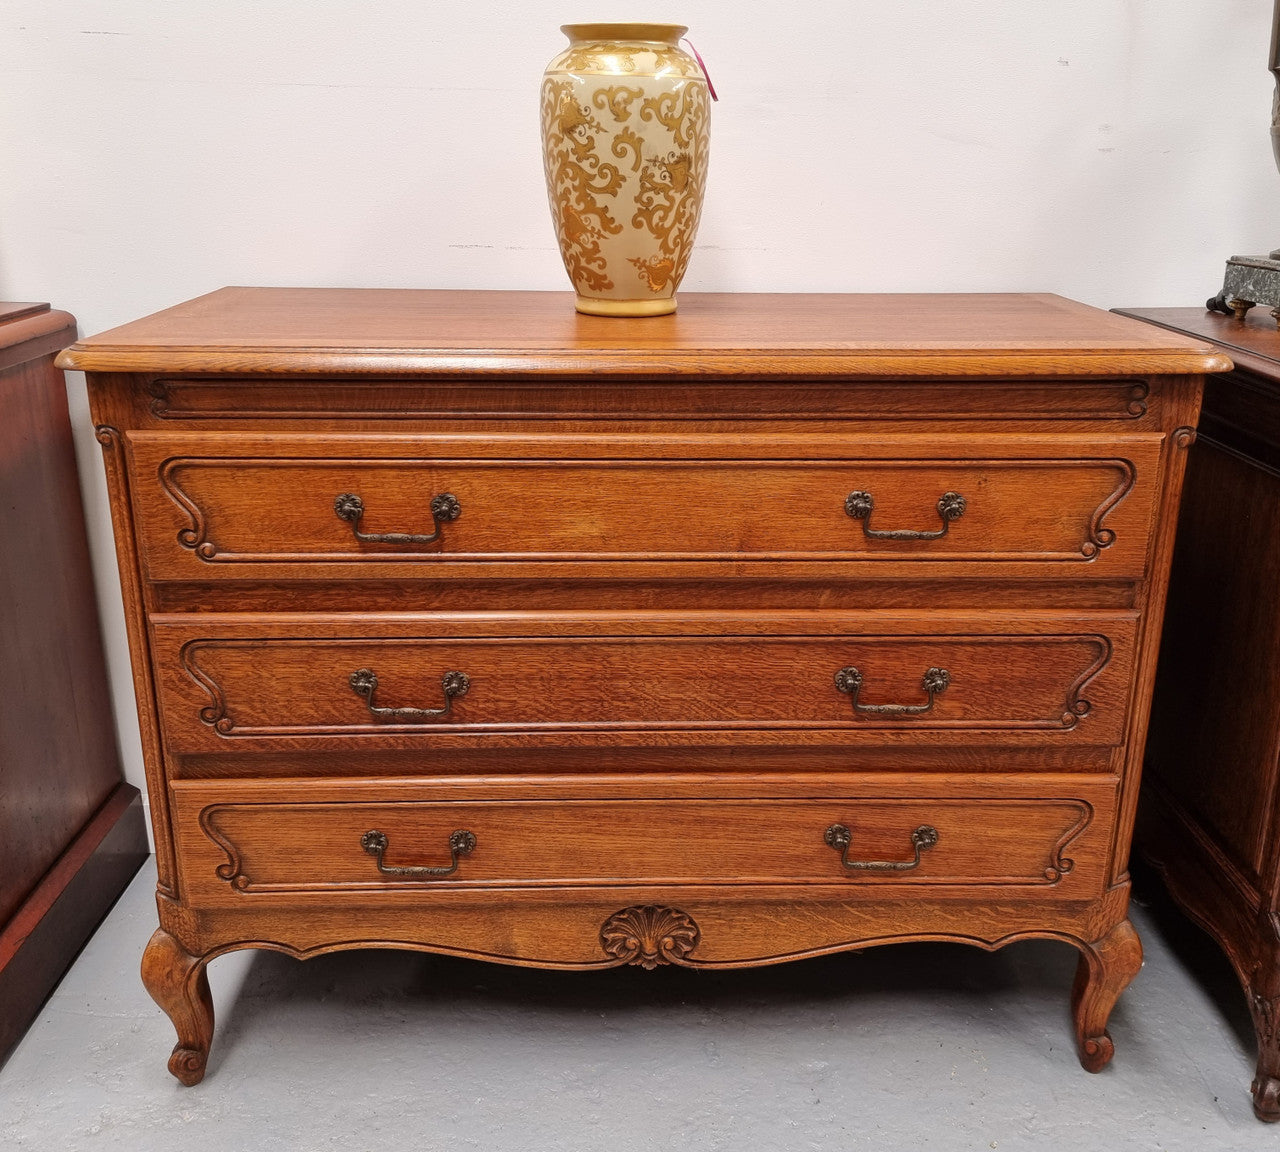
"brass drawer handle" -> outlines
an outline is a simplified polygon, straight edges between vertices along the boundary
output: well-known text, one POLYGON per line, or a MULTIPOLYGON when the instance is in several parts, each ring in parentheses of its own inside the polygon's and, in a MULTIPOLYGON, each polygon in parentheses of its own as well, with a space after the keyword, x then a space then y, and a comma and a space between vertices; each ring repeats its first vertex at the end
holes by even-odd
POLYGON ((856 667, 845 667, 835 674, 835 684, 838 690, 851 696, 854 712, 893 716, 916 715, 932 710, 937 696, 949 686, 949 671, 941 668, 929 668, 922 677, 922 687, 929 697, 924 704, 908 705, 896 704, 870 705, 860 703, 858 699, 864 677, 856 667))
POLYGON ((849 828, 841 824, 833 824, 825 830, 824 840, 827 845, 841 853, 841 862, 846 869, 853 871, 909 871, 919 866, 923 852, 935 846, 939 837, 936 828, 922 824, 911 833, 911 842, 914 848, 914 858, 908 861, 852 861, 847 857, 852 838, 849 828))
POLYGON ((450 875, 457 871, 460 857, 468 855, 475 850, 477 842, 475 835, 469 830, 457 830, 448 838, 452 864, 448 866, 433 867, 417 866, 389 866, 384 863, 384 856, 389 846, 388 836, 377 829, 365 832, 361 838, 361 847, 369 854, 375 856, 378 873, 391 876, 442 877, 450 875))
POLYGON ((401 544, 418 544, 431 543, 440 539, 443 523, 456 520, 461 514, 460 503, 452 493, 444 493, 433 497, 430 503, 430 509, 433 519, 433 531, 430 535, 402 533, 390 533, 372 534, 360 532, 359 524, 365 510, 361 496, 345 492, 336 498, 334 508, 338 518, 351 524, 355 538, 362 542, 401 544))
POLYGON ((867 491, 853 491, 845 500, 845 512, 852 518, 862 521, 863 532, 867 538, 887 540, 934 540, 946 535, 951 522, 961 517, 966 509, 966 499, 961 495, 952 491, 945 492, 938 500, 936 507, 942 522, 942 528, 933 531, 901 530, 875 530, 870 527, 869 521, 874 505, 873 496, 867 491))
POLYGON ((376 717, 390 717, 412 719, 434 718, 449 715, 454 698, 463 696, 468 692, 470 685, 469 677, 463 672, 454 670, 445 673, 442 680, 445 703, 443 708, 429 709, 406 707, 399 708, 376 706, 373 701, 374 694, 378 687, 378 678, 371 669, 360 669, 350 674, 349 683, 353 691, 364 699, 369 712, 376 717))

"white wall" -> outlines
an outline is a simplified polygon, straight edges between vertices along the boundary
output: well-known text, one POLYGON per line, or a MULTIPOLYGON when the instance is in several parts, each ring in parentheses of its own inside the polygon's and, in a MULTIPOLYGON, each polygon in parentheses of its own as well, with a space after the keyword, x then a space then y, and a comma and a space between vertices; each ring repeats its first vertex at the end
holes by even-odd
MULTIPOLYGON (((759 0, 554 4, 480 0, 0 0, 0 299, 47 300, 78 315, 83 332, 99 331, 225 284, 565 289, 542 189, 536 96, 541 69, 564 43, 556 27, 567 20, 636 18, 687 22, 722 97, 713 114, 712 169, 699 243, 685 290, 1052 290, 1098 305, 1198 305, 1218 288, 1225 256, 1280 246, 1279 183, 1267 142, 1272 81, 1265 69, 1271 6, 1264 0, 821 0, 789 7, 759 0)), ((98 453, 78 377, 70 382, 128 775, 143 782, 98 453)))

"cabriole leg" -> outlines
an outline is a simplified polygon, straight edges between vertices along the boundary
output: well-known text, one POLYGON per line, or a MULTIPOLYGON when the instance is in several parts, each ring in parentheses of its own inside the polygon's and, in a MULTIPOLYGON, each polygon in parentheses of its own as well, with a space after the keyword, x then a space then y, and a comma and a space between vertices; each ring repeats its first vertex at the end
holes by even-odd
MULTIPOLYGON (((1258 1058, 1252 1087, 1254 1112, 1259 1119, 1270 1122, 1280 1121, 1280 951, 1272 940, 1259 947, 1260 958, 1245 986, 1248 997, 1258 1044, 1258 1058)), ((1262 933, 1275 933, 1269 921, 1262 928, 1262 933)))
POLYGON ((1251 1088, 1255 1115, 1261 1120, 1274 1123, 1280 1120, 1280 1045, 1273 1031, 1264 1042, 1260 1031, 1259 1049, 1255 1075, 1251 1088))
POLYGON ((142 980, 149 994, 169 1017, 179 1036, 168 1063, 168 1070, 186 1086, 196 1085, 203 1078, 214 1025, 212 1002, 203 959, 191 955, 170 935, 162 929, 157 929, 146 947, 142 961, 142 980))
POLYGON ((1087 1071, 1100 1072, 1112 1058, 1114 1045, 1105 1025, 1118 998, 1142 966, 1142 945, 1129 919, 1124 919, 1099 940, 1082 946, 1072 993, 1072 1005, 1080 1062, 1087 1071))

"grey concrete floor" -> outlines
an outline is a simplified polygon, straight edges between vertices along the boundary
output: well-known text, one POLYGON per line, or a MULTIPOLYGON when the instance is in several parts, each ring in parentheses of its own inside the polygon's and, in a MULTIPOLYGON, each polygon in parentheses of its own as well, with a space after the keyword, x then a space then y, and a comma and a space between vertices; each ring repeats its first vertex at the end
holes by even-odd
POLYGON ((993 954, 957 945, 900 946, 736 973, 628 969, 586 974, 537 972, 409 953, 352 952, 301 962, 267 952, 233 954, 210 965, 218 1025, 205 1083, 185 1090, 164 1070, 174 1033, 138 983, 139 954, 154 925, 153 870, 148 864, 110 915, 0 1073, 0 1147, 4 1152, 302 1150, 357 1152, 478 1149, 488 1152, 699 1150, 909 1149, 1235 1150, 1277 1147, 1280 1131, 1253 1120, 1248 1093, 1254 1050, 1241 995, 1212 945, 1157 898, 1133 911, 1148 961, 1111 1018, 1117 1057, 1100 1076, 1082 1072, 1072 1050, 1067 1004, 1076 953, 1056 942, 1023 942, 993 954))

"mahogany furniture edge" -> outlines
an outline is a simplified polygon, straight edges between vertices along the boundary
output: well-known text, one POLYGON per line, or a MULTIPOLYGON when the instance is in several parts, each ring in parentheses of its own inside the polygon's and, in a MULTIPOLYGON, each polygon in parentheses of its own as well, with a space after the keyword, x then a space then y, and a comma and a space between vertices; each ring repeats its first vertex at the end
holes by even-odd
POLYGON ((76 320, 69 313, 52 309, 47 303, 0 303, 0 321, 4 324, 3 345, 0 349, 0 371, 65 350, 76 335, 76 320))
POLYGON ((138 791, 122 782, 101 646, 64 380, 52 363, 53 354, 75 337, 75 318, 44 303, 0 303, 0 398, 7 416, 0 430, 0 503, 13 510, 0 553, 0 647, 5 653, 0 669, 0 1062, 8 1055, 91 933, 149 853, 138 791), (55 710, 74 701, 75 717, 52 720, 55 710))
POLYGON ((0 1063, 11 1052, 80 951, 148 857, 144 805, 138 788, 121 782, 67 848, 52 868, 0 931, 0 1063))
POLYGON ((1252 1088, 1254 1113, 1263 1121, 1280 1122, 1280 719, 1280 619, 1275 592, 1280 558, 1280 337, 1274 320, 1260 312, 1241 320, 1197 308, 1119 309, 1123 315, 1219 344, 1234 360, 1234 370, 1208 378, 1196 444, 1191 452, 1170 583, 1169 612, 1160 657, 1137 828, 1137 850, 1155 867, 1175 901, 1224 950, 1244 991, 1259 1048, 1252 1088))

